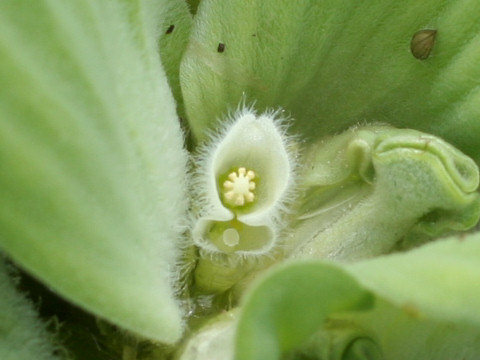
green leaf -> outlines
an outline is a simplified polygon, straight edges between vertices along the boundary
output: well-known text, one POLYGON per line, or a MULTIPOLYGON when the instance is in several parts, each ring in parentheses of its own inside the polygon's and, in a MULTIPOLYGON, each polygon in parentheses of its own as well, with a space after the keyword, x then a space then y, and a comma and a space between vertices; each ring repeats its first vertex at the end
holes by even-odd
POLYGON ((54 360, 60 358, 54 355, 55 347, 53 344, 53 335, 47 333, 45 326, 39 319, 30 302, 21 294, 17 291, 15 282, 10 276, 8 267, 2 258, 0 258, 0 358, 3 360, 29 360, 33 359, 44 360, 54 360))
POLYGON ((186 1, 189 7, 191 12, 194 14, 195 14, 199 5, 199 3, 203 0, 188 0, 186 1))
POLYGON ((183 107, 183 102, 180 85, 180 62, 187 46, 192 24, 192 17, 189 11, 188 4, 182 0, 172 0, 168 1, 164 1, 163 5, 166 9, 162 18, 162 24, 160 27, 160 35, 159 44, 161 60, 174 96, 177 102, 177 111, 180 116, 185 116, 185 111, 183 107))
POLYGON ((0 156, 0 245, 14 260, 69 300, 105 319, 148 338, 168 342, 175 342, 182 333, 181 314, 173 295, 172 285, 185 209, 185 155, 173 99, 160 63, 156 36, 165 6, 163 2, 117 1, 6 0, 0 3, 0 156))
POLYGON ((289 360, 297 359, 348 360, 396 360, 411 359, 434 360, 449 360, 453 359, 476 360, 480 352, 480 328, 447 321, 440 321, 419 316, 406 308, 398 308, 383 300, 377 298, 373 309, 362 312, 339 314, 332 315, 324 328, 317 332, 298 348, 292 351, 282 359, 289 360))
MULTIPOLYGON (((476 360, 480 353, 480 328, 448 321, 440 321, 419 316, 413 312, 411 308, 405 307, 397 308, 384 301, 377 301, 374 310, 347 317, 340 317, 337 321, 341 324, 347 322, 353 324, 359 328, 373 340, 381 350, 384 359, 389 360, 419 359, 426 360, 449 360, 453 359, 476 360)), ((370 357, 357 357, 347 358, 341 360, 370 360, 370 357)))
POLYGON ((363 290, 348 274, 332 265, 312 262, 286 264, 262 279, 245 300, 237 328, 236 343, 236 360, 259 360, 278 359, 281 354, 298 346, 321 327, 327 317, 333 313, 368 309, 372 305, 370 292, 363 290))
POLYGON ((181 360, 220 357, 229 359, 233 351, 232 338, 236 332, 235 347, 236 359, 297 359, 371 360, 376 359, 438 359, 447 360, 455 358, 476 359, 479 353, 480 321, 478 275, 480 271, 480 233, 468 236, 442 240, 404 254, 391 255, 350 265, 331 264, 319 262, 289 262, 265 274, 246 297, 240 308, 214 318, 192 336, 181 353, 181 360))
POLYGON ((362 359, 383 358, 391 360, 412 358, 425 359, 450 359, 455 358, 476 359, 479 353, 480 319, 478 275, 480 271, 480 233, 464 237, 457 237, 439 241, 407 253, 387 256, 348 265, 330 265, 319 262, 291 263, 265 275, 245 300, 237 328, 236 351, 237 359, 277 359, 286 352, 295 359, 295 354, 305 356, 300 358, 362 359), (352 300, 363 293, 364 300, 375 294, 375 307, 364 308, 352 300), (352 276, 345 277, 345 270, 352 276), (363 309, 367 311, 350 311, 363 309))
POLYGON ((228 110, 235 109, 240 100, 255 101, 259 112, 268 107, 283 107, 294 119, 293 130, 311 139, 347 128, 350 124, 381 121, 401 127, 411 127, 444 137, 469 155, 478 159, 480 123, 478 119, 480 95, 477 86, 480 70, 476 64, 480 61, 480 49, 478 45, 480 24, 477 20, 480 4, 477 0, 427 0, 423 1, 409 0, 399 3, 387 0, 367 0, 360 3, 344 0, 308 1, 272 0, 242 1, 203 0, 198 9, 189 46, 182 63, 181 78, 188 116, 195 136, 200 140, 205 139, 205 127, 215 126, 217 119, 228 110), (436 29, 437 33, 430 56, 425 60, 416 59, 409 50, 413 34, 422 29, 436 29), (223 53, 217 50, 220 43, 225 44, 223 53))
POLYGON ((432 243, 406 253, 391 255, 357 263, 345 267, 363 286, 399 307, 402 307, 421 316, 473 325, 480 328, 480 287, 478 279, 480 271, 480 233, 471 235, 461 235, 432 243))

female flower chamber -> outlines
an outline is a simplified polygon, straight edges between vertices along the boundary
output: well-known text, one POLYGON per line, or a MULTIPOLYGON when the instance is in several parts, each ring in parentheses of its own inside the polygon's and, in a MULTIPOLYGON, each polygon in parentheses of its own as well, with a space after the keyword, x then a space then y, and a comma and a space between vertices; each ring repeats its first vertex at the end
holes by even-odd
POLYGON ((293 187, 293 161, 289 153, 290 146, 279 121, 275 119, 276 113, 268 113, 258 116, 248 108, 239 112, 232 124, 217 137, 213 139, 212 144, 203 149, 197 163, 198 169, 196 188, 200 189, 202 206, 192 232, 194 243, 206 252, 234 254, 245 256, 266 254, 274 247, 278 234, 279 214, 293 187))

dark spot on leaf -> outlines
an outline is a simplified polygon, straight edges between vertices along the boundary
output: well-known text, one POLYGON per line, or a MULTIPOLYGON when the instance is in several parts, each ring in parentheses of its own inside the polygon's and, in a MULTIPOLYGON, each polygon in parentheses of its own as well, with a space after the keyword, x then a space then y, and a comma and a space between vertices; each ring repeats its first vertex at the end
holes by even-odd
POLYGON ((424 29, 416 32, 413 36, 411 40, 410 48, 412 53, 414 57, 420 60, 424 60, 429 57, 434 46, 437 33, 437 30, 431 29, 424 29))
POLYGON ((175 25, 170 25, 168 29, 166 30, 165 34, 170 34, 174 31, 175 25))
POLYGON ((225 44, 223 43, 219 43, 217 48, 217 52, 219 53, 223 53, 225 50, 225 44))
POLYGON ((422 313, 421 312, 417 306, 411 303, 406 303, 401 306, 401 308, 405 314, 406 313, 410 317, 418 319, 422 317, 422 313))

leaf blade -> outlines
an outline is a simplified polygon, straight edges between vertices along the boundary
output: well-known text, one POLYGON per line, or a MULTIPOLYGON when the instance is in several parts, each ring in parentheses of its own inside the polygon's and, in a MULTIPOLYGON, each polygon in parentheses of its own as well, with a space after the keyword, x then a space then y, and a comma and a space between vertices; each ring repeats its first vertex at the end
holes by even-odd
POLYGON ((0 81, 8 86, 0 91, 1 165, 0 246, 16 261, 69 300, 96 314, 143 336, 160 341, 173 342, 182 334, 181 314, 173 295, 172 278, 185 208, 184 172, 186 160, 173 100, 158 57, 155 35, 155 15, 162 14, 162 4, 81 1, 67 4, 59 1, 17 2, 7 1, 0 4, 3 23, 0 38, 0 81))

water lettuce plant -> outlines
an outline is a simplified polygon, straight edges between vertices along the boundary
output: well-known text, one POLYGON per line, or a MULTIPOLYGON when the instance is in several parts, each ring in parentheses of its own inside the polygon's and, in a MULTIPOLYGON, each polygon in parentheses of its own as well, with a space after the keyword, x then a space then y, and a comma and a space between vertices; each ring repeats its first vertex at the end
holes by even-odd
POLYGON ((480 235, 476 232, 480 213, 479 179, 480 145, 479 69, 480 4, 473 0, 378 1, 200 0, 77 0, 0 0, 0 289, 0 359, 121 359, 126 360, 191 359, 477 359, 480 355, 480 235))

